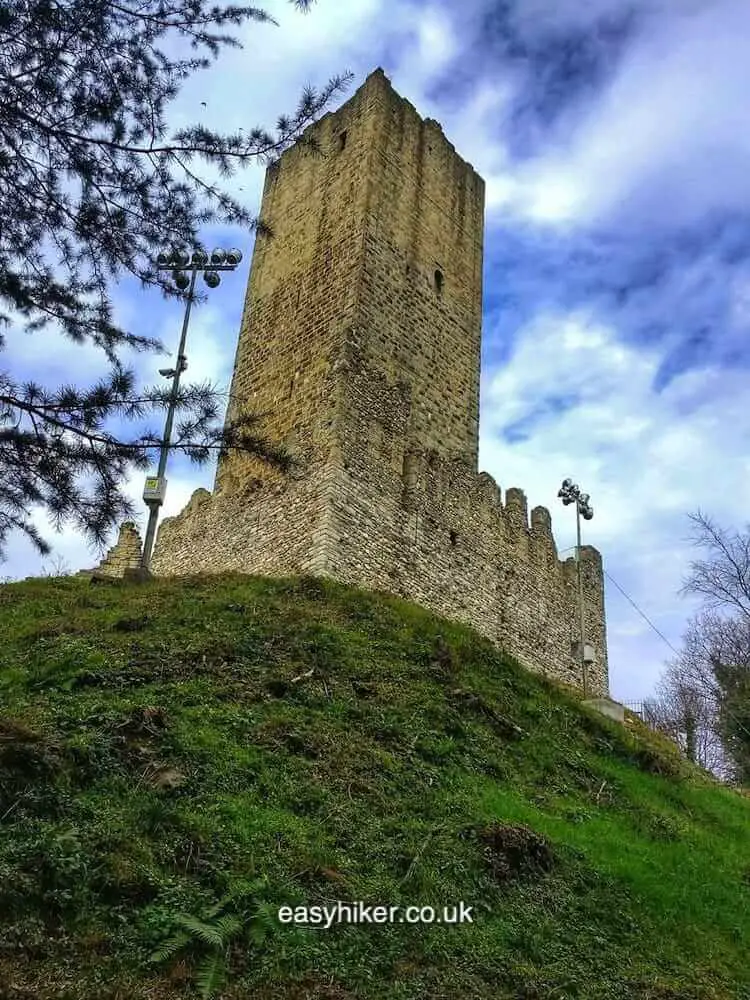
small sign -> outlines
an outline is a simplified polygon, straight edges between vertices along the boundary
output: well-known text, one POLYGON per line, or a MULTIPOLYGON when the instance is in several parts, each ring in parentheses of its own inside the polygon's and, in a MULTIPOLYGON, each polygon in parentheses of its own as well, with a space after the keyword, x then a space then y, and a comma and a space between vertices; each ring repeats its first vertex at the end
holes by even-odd
POLYGON ((167 482, 165 478, 153 477, 146 477, 144 486, 143 501, 162 504, 165 495, 167 482))

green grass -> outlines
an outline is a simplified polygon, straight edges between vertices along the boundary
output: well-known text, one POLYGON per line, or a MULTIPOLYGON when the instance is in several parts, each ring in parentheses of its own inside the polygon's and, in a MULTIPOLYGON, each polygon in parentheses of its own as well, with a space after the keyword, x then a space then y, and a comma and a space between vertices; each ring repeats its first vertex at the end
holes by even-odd
POLYGON ((561 1000, 715 1000, 750 996, 750 802, 682 762, 673 746, 631 721, 624 727, 582 707, 572 693, 525 671, 470 630, 447 623, 408 603, 311 579, 277 580, 230 576, 98 587, 72 578, 0 586, 0 996, 17 1000, 148 1000, 206 995, 230 998, 561 1000), (402 906, 473 906, 473 923, 295 926, 278 921, 279 906, 334 904, 339 900, 402 906))

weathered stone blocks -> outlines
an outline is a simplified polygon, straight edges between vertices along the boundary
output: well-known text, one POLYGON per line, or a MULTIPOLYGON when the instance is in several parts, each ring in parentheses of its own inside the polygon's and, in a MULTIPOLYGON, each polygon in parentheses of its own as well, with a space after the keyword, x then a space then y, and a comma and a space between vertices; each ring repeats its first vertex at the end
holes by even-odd
POLYGON ((95 573, 100 576, 124 577, 129 570, 137 570, 140 566, 142 551, 141 539, 136 524, 129 521, 121 525, 117 542, 108 552, 97 568, 92 571, 84 571, 84 575, 95 573))

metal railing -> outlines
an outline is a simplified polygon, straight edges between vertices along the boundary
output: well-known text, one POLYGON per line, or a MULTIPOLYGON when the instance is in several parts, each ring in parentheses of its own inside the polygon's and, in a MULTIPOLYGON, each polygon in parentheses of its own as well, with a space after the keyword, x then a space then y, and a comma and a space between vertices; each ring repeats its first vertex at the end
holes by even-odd
POLYGON ((625 708, 637 715, 649 728, 655 731, 659 728, 655 717, 649 709, 649 705, 645 700, 636 701, 622 702, 625 708))

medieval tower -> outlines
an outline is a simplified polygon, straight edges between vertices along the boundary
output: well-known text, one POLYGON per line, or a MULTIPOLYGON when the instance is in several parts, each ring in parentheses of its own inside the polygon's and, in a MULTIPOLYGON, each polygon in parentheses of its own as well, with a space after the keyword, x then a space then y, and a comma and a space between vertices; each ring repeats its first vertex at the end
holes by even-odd
MULTIPOLYGON (((232 571, 273 575, 314 574, 407 597, 438 613, 473 625, 528 666, 580 686, 580 670, 570 650, 578 635, 574 564, 558 560, 547 509, 534 508, 529 525, 525 496, 519 488, 502 491, 488 474, 478 472, 484 182, 447 140, 437 122, 424 119, 394 91, 382 70, 376 70, 348 102, 309 128, 321 152, 297 142, 267 171, 260 214, 273 234, 256 240, 235 362, 228 421, 244 412, 262 415, 259 429, 272 440, 284 443, 297 462, 291 475, 280 473, 256 459, 234 453, 219 462, 213 494, 198 489, 181 515, 162 522, 151 570, 158 575, 232 571)), ((583 548, 586 636, 596 651, 590 686, 599 695, 608 691, 601 556, 595 549, 583 548)))

